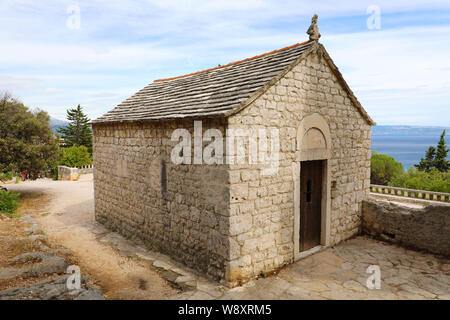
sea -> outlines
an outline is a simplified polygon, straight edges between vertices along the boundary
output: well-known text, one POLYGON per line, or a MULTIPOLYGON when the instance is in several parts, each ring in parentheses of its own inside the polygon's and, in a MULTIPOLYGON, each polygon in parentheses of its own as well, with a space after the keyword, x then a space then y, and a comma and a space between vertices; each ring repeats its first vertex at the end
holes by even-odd
POLYGON ((430 146, 436 147, 442 133, 445 128, 446 130, 446 135, 445 137, 448 149, 450 146, 450 127, 446 128, 442 127, 399 126, 376 126, 372 128, 372 151, 375 149, 377 153, 384 154, 391 156, 397 161, 403 164, 405 170, 419 163, 421 158, 424 158, 426 152, 430 146))

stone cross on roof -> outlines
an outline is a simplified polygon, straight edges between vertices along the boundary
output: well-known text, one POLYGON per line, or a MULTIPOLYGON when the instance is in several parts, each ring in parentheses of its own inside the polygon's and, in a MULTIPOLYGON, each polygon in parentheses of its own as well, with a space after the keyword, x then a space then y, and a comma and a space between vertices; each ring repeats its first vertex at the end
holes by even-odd
POLYGON ((309 40, 312 41, 318 41, 321 36, 320 32, 319 34, 319 29, 317 25, 318 16, 316 13, 312 18, 312 22, 307 32, 307 33, 309 36, 309 40))

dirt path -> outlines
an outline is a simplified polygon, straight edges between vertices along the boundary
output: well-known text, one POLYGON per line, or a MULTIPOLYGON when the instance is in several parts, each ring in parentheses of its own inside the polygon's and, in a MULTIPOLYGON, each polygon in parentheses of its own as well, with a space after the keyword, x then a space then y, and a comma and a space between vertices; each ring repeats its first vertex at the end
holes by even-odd
POLYGON ((165 299, 178 293, 175 289, 171 288, 158 274, 147 265, 135 259, 121 255, 108 245, 99 241, 98 233, 100 229, 95 222, 94 215, 94 203, 92 175, 84 175, 78 182, 66 181, 54 181, 45 179, 32 182, 26 182, 15 185, 9 185, 8 189, 22 193, 39 194, 50 197, 50 201, 37 212, 31 213, 51 240, 62 245, 71 250, 79 262, 81 270, 95 280, 102 288, 107 299, 165 299))

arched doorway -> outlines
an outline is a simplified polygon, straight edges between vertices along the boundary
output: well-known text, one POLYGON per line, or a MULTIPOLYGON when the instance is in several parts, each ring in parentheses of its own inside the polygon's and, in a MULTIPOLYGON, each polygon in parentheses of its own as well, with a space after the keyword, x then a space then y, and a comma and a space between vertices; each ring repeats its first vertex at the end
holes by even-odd
POLYGON ((297 147, 295 161, 293 165, 294 183, 294 256, 296 260, 319 250, 324 247, 329 245, 330 231, 331 194, 329 162, 331 155, 331 135, 327 121, 317 113, 313 113, 304 118, 298 128, 297 135, 297 147))

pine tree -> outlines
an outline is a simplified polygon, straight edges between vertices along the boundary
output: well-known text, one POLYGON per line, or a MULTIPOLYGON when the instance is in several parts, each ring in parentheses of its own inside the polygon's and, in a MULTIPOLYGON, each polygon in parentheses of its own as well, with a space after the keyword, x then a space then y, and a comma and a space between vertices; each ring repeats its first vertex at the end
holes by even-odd
POLYGON ((436 153, 436 149, 432 146, 430 146, 426 153, 426 157, 421 159, 420 163, 415 165, 416 168, 421 171, 430 171, 434 166, 436 153))
POLYGON ((450 168, 450 161, 447 160, 448 153, 450 149, 447 149, 445 138, 446 130, 444 130, 440 138, 440 140, 437 146, 436 154, 434 162, 434 167, 440 171, 443 172, 447 172, 450 168))
POLYGON ((78 107, 74 109, 67 109, 67 119, 70 123, 65 127, 61 127, 57 129, 57 132, 60 133, 62 138, 64 147, 70 147, 75 145, 80 146, 86 146, 91 154, 92 152, 92 131, 91 127, 89 123, 90 120, 84 113, 82 108, 79 104, 78 107))

